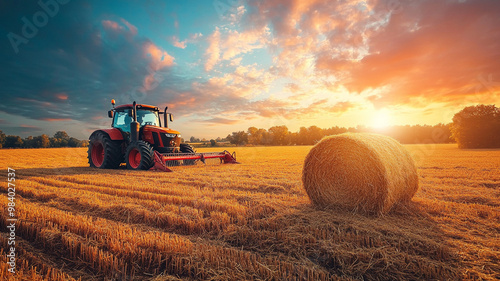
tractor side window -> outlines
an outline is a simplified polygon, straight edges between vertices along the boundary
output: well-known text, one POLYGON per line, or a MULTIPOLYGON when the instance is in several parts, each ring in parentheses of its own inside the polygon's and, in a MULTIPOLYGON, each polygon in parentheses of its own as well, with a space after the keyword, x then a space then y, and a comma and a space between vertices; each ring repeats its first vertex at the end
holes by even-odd
POLYGON ((117 112, 116 113, 114 119, 113 127, 116 128, 121 129, 121 130, 126 132, 130 132, 130 123, 132 122, 132 118, 129 116, 127 112, 123 111, 119 111, 117 112))

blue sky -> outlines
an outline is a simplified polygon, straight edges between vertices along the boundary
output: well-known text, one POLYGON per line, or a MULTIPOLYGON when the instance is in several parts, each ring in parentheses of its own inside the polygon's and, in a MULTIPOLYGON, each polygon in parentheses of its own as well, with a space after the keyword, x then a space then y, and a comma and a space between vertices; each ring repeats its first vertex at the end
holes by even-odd
POLYGON ((500 2, 492 0, 456 0, 440 1, 374 0, 302 1, 296 0, 242 1, 230 0, 196 1, 110 1, 42 0, 38 1, 5 1, 0 4, 0 48, 0 99, 0 131, 21 136, 50 134, 62 129, 79 139, 86 139, 94 129, 109 127, 107 115, 111 98, 120 103, 136 102, 168 107, 177 119, 170 125, 187 137, 193 136, 210 139, 254 126, 267 129, 272 126, 285 125, 294 132, 302 126, 316 125, 322 127, 361 125, 379 127, 391 125, 448 123, 454 114, 465 106, 480 103, 499 105, 500 71, 500 2))

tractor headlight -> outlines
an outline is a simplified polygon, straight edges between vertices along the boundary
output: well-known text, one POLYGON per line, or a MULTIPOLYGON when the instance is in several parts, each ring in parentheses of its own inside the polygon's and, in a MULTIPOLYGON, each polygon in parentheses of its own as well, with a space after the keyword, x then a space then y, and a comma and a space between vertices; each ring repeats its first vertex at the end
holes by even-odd
POLYGON ((174 138, 178 135, 175 134, 165 133, 165 136, 169 138, 174 138))

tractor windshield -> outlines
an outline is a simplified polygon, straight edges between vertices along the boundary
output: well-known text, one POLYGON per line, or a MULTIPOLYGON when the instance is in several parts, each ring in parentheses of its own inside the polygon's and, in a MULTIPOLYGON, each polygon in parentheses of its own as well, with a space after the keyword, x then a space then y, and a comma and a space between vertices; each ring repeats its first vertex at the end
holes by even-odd
POLYGON ((159 120, 158 113, 157 111, 139 109, 138 111, 137 109, 137 122, 139 122, 141 127, 142 126, 147 125, 160 126, 159 120))
MULTIPOLYGON (((113 128, 118 128, 125 132, 130 132, 130 124, 133 118, 130 110, 125 110, 123 111, 117 111, 114 117, 113 124, 113 128)), ((138 109, 137 112, 137 122, 142 126, 147 125, 160 126, 159 118, 157 113, 159 112, 150 110, 138 109)))

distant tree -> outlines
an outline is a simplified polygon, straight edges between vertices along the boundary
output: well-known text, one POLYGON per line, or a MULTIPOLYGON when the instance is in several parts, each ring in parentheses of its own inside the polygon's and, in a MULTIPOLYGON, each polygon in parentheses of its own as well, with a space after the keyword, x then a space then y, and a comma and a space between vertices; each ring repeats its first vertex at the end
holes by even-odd
POLYGON ((81 141, 75 138, 67 136, 66 132, 62 131, 57 132, 54 136, 58 136, 59 138, 54 137, 50 138, 44 134, 40 136, 35 137, 29 136, 23 139, 19 136, 10 135, 6 137, 0 129, 0 148, 37 148, 60 147, 82 147, 88 145, 88 141, 81 141))
POLYGON ((213 147, 217 146, 217 141, 213 139, 211 139, 210 142, 211 146, 213 147))
POLYGON ((451 127, 451 131, 460 148, 487 148, 500 147, 500 109, 492 105, 479 105, 466 107, 453 116, 453 123, 451 127))
POLYGON ((35 137, 34 138, 34 147, 39 148, 46 148, 50 146, 50 140, 48 136, 44 134, 43 135, 35 137))
POLYGON ((198 138, 193 137, 195 136, 191 136, 190 141, 192 143, 196 142, 200 142, 200 139, 198 138))
POLYGON ((308 143, 308 131, 306 127, 300 127, 299 131, 297 134, 296 144, 303 145, 309 144, 308 143))
POLYGON ((71 147, 80 147, 82 146, 82 142, 79 140, 73 137, 70 137, 67 143, 68 146, 71 147))
POLYGON ((280 126, 275 126, 268 129, 269 133, 271 137, 271 143, 274 145, 287 145, 288 136, 289 132, 288 128, 284 125, 280 126))
POLYGON ((307 129, 308 137, 308 144, 312 145, 316 143, 320 140, 321 140, 324 134, 322 129, 316 126, 311 126, 307 129))
POLYGON ((316 126, 310 126, 309 128, 301 127, 296 138, 297 140, 297 144, 304 145, 312 145, 319 141, 324 136, 326 132, 322 129, 316 126))
POLYGON ((240 132, 234 132, 230 135, 227 136, 227 138, 230 142, 232 144, 239 145, 243 145, 247 143, 248 143, 248 135, 247 133, 243 131, 238 131, 240 132))
POLYGON ((3 131, 0 130, 0 148, 4 147, 5 142, 6 138, 6 136, 3 132, 3 131))
POLYGON ((35 143, 34 142, 34 138, 31 136, 29 136, 23 140, 23 147, 26 148, 34 148, 35 143))
POLYGON ((81 147, 88 147, 89 143, 89 140, 82 140, 81 143, 81 147))
POLYGON ((49 138, 50 142, 50 147, 67 147, 68 145, 68 140, 67 140, 63 138, 49 138))
POLYGON ((323 135, 325 136, 341 134, 347 132, 347 129, 342 127, 335 126, 325 130, 323 130, 323 135))
POLYGON ((70 139, 70 136, 64 131, 57 131, 54 135, 53 137, 57 139, 61 139, 68 140, 70 139))
POLYGON ((287 141, 288 143, 293 145, 298 144, 298 132, 290 132, 288 136, 288 141, 287 141))
POLYGON ((19 136, 9 135, 7 136, 6 137, 4 147, 7 148, 21 148, 23 145, 23 141, 21 137, 19 136))
POLYGON ((269 144, 268 136, 268 132, 264 129, 258 129, 255 127, 251 127, 247 129, 248 137, 248 143, 251 144, 256 145, 269 144))
POLYGON ((260 138, 257 134, 258 130, 256 127, 249 127, 247 131, 248 135, 248 143, 251 144, 256 145, 260 143, 260 138))

